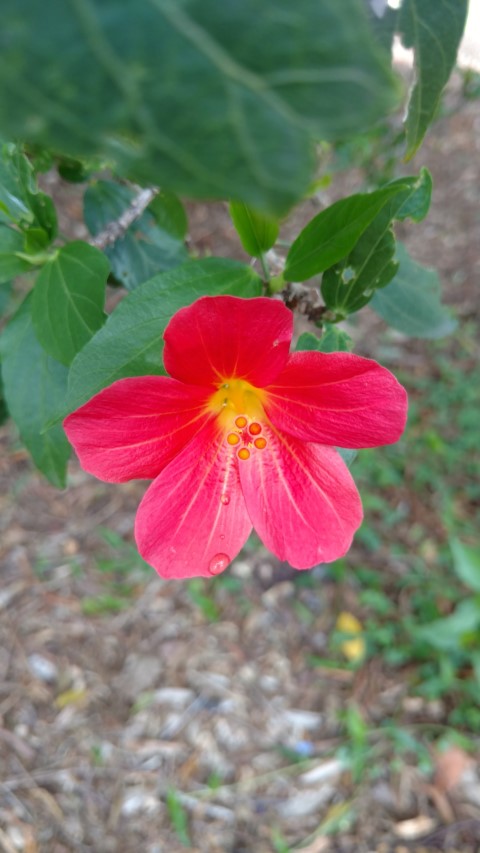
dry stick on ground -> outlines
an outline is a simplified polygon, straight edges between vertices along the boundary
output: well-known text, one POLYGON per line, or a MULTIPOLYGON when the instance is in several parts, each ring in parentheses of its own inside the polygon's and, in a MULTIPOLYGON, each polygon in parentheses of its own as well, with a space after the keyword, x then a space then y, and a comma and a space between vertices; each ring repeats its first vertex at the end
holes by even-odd
POLYGON ((141 190, 134 198, 131 203, 118 219, 111 222, 100 232, 89 241, 91 245, 99 249, 103 249, 110 245, 123 236, 133 222, 137 220, 160 191, 157 187, 149 187, 141 190))

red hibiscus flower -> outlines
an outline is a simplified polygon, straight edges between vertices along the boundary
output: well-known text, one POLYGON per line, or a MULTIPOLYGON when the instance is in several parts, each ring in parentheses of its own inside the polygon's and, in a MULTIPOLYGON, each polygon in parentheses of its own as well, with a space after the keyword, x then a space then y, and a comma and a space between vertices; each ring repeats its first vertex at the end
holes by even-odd
POLYGON ((362 519, 362 504, 349 470, 334 447, 363 448, 396 442, 405 427, 407 404, 405 391, 392 374, 374 361, 347 353, 289 352, 292 334, 292 315, 283 303, 266 298, 243 299, 231 296, 204 297, 177 312, 165 330, 164 365, 170 377, 156 375, 122 379, 103 390, 65 420, 64 427, 84 469, 105 481, 120 482, 136 478, 155 478, 143 498, 136 517, 135 534, 140 553, 165 579, 215 575, 222 572, 243 546, 253 526, 265 545, 280 559, 301 570, 344 556, 362 519))

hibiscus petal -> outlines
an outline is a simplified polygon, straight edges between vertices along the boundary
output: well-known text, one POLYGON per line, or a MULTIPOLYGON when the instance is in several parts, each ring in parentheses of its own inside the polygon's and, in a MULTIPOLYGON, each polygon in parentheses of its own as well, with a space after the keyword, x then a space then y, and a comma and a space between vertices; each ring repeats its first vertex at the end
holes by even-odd
POLYGON ((66 418, 64 422, 65 431, 77 454, 84 470, 107 482, 120 482, 137 478, 154 478, 199 430, 205 422, 205 401, 211 390, 185 385, 167 377, 157 376, 145 376, 119 380, 97 394, 88 402, 66 418))
POLYGON ((177 312, 165 330, 164 364, 168 373, 175 378, 188 383, 206 385, 233 377, 243 379, 258 387, 262 387, 275 379, 286 364, 292 335, 293 322, 291 313, 281 302, 266 298, 243 299, 227 295, 218 297, 204 297, 177 312))
POLYGON ((407 396, 405 390, 390 372, 372 360, 347 353, 326 354, 315 352, 298 352, 291 355, 284 370, 268 389, 265 409, 275 427, 303 440, 349 448, 364 448, 393 443, 398 440, 404 430, 407 414, 407 396))
POLYGON ((136 517, 135 534, 138 548, 143 557, 164 578, 206 577, 220 573, 238 553, 248 537, 252 526, 247 513, 238 477, 238 463, 233 449, 225 442, 213 424, 209 423, 162 472, 148 489, 141 503, 136 517))
POLYGON ((265 544, 279 559, 288 561, 295 569, 307 569, 319 563, 332 561, 344 555, 350 547, 353 536, 362 521, 362 509, 359 495, 348 469, 337 452, 331 448, 301 442, 289 436, 276 433, 265 427, 262 433, 268 441, 265 450, 253 452, 248 460, 239 463, 240 478, 247 508, 255 530, 265 544))

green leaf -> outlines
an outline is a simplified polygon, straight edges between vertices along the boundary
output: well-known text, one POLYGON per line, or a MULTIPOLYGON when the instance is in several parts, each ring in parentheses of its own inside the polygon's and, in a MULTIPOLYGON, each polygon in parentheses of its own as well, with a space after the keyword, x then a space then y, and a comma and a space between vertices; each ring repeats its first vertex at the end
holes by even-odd
POLYGON ((432 179, 427 169, 421 169, 419 176, 406 177, 393 182, 387 186, 399 187, 399 192, 388 201, 366 229, 348 256, 340 263, 325 272, 322 282, 322 295, 327 307, 345 316, 358 310, 369 302, 375 290, 386 286, 394 278, 399 264, 394 260, 396 245, 392 228, 393 220, 403 220, 410 218, 419 221, 425 217, 430 205, 432 186, 432 179))
POLYGON ((262 291, 261 281, 254 271, 247 266, 234 261, 217 258, 208 258, 202 260, 192 261, 155 277, 138 288, 121 301, 100 330, 77 356, 71 366, 67 401, 57 419, 76 409, 103 388, 123 377, 163 373, 163 331, 174 313, 203 295, 217 295, 226 293, 244 297, 259 296, 262 291))
POLYGON ((4 281, 0 286, 0 316, 4 314, 8 307, 10 300, 12 289, 12 281, 4 281))
POLYGON ((410 96, 406 121, 407 145, 407 158, 411 158, 419 147, 428 127, 435 115, 443 89, 453 68, 465 24, 468 7, 468 0, 403 0, 399 15, 398 27, 405 47, 414 49, 414 56, 416 79, 410 96))
POLYGON ((23 253, 25 248, 24 239, 22 233, 8 226, 0 224, 0 283, 6 282, 10 279, 27 272, 31 270, 31 265, 23 259, 17 256, 17 253, 23 253))
POLYGON ((353 195, 338 201, 315 216, 300 233, 289 250, 283 275, 286 281, 303 281, 327 269, 349 254, 365 230, 382 208, 391 198, 407 188, 400 180, 371 193, 353 195))
POLYGON ((0 354, 5 397, 9 411, 18 428, 21 437, 33 458, 34 463, 54 486, 65 487, 67 461, 70 453, 70 446, 60 425, 44 431, 53 414, 64 401, 67 387, 68 370, 48 355, 39 344, 35 334, 30 314, 31 297, 28 295, 0 337, 0 354))
MULTIPOLYGON (((52 199, 47 195, 39 191, 32 165, 19 146, 9 143, 0 143, 0 222, 7 224, 14 223, 27 232, 33 227, 37 230, 35 251, 48 245, 55 238, 57 231, 57 220, 55 207, 52 199)), ((28 242, 24 250, 29 251, 28 242)))
POLYGON ((407 252, 406 248, 399 242, 397 246, 396 257, 400 265, 399 269, 395 277, 387 287, 376 292, 370 304, 373 309, 392 327, 410 336, 431 339, 443 337, 451 333, 456 327, 457 323, 450 313, 440 302, 440 282, 436 271, 422 266, 414 261, 407 252))
POLYGON ((166 804, 170 821, 179 840, 182 845, 189 848, 192 846, 188 830, 188 817, 185 809, 181 802, 178 793, 173 787, 169 787, 166 796, 166 804))
POLYGON ((239 235, 243 247, 245 251, 254 257, 260 257, 274 245, 278 236, 279 228, 278 221, 272 218, 254 211, 252 208, 242 202, 231 202, 230 207, 230 214, 234 225, 239 235))
POLYGON ((476 600, 466 600, 461 602, 449 616, 436 620, 426 625, 416 628, 414 634, 416 640, 428 643, 434 647, 446 651, 454 651, 462 648, 464 640, 471 633, 477 631, 480 625, 480 602, 476 600))
POLYGON ((106 281, 109 271, 109 264, 102 252, 84 242, 74 241, 59 249, 53 259, 46 264, 38 275, 33 292, 31 312, 35 331, 39 341, 47 352, 63 364, 68 365, 92 336, 103 324, 105 319, 104 306, 106 281))
POLYGON ((303 333, 299 338, 295 349, 298 351, 313 350, 327 353, 351 350, 353 343, 349 335, 334 324, 325 324, 323 333, 320 338, 309 332, 303 333))
POLYGON ((1 372, 0 368, 0 426, 9 418, 9 414, 5 399, 5 395, 3 385, 3 381, 1 372))
POLYGON ((116 172, 144 184, 157 184, 186 196, 236 198, 260 210, 285 211, 302 196, 311 181, 314 165, 313 141, 349 136, 369 127, 395 104, 398 89, 387 58, 373 34, 361 0, 270 0, 221 3, 217 0, 124 0, 120 3, 91 0, 43 4, 35 0, 7 0, 2 5, 2 51, 0 55, 0 126, 5 134, 75 157, 98 155, 116 166, 116 172))
MULTIPOLYGON (((123 237, 104 250, 111 263, 112 272, 117 281, 131 291, 159 272, 165 271, 186 261, 188 256, 182 240, 157 226, 154 216, 146 210, 129 228, 123 237)), ((116 221, 131 203, 136 194, 126 187, 112 182, 98 181, 87 189, 84 200, 84 215, 87 226, 93 235, 97 234, 113 221, 116 221)))
POLYGON ((33 216, 24 197, 25 193, 22 179, 20 175, 18 160, 19 155, 16 146, 10 143, 0 143, 0 222, 4 223, 26 221, 31 223, 33 216))
POLYGON ((480 549, 468 547, 456 539, 451 539, 450 544, 454 560, 454 569, 457 575, 464 584, 475 592, 480 592, 480 549))
POLYGON ((162 190, 152 201, 148 207, 148 211, 152 213, 158 226, 164 231, 181 241, 186 237, 188 229, 188 221, 185 209, 179 198, 173 193, 162 190))

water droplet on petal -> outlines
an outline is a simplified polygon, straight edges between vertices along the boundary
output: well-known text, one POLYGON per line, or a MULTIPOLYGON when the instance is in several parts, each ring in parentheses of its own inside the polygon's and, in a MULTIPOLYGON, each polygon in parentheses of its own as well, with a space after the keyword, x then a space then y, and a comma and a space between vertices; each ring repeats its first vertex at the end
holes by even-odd
POLYGON ((227 505, 230 503, 230 499, 229 495, 225 494, 222 494, 220 498, 220 500, 223 505, 227 505))
POLYGON ((220 537, 218 537, 222 540, 226 539, 225 538, 225 534, 220 534, 220 537))
POLYGON ((209 573, 212 575, 217 575, 223 572, 231 561, 229 555, 222 553, 218 553, 211 559, 208 568, 209 573))

